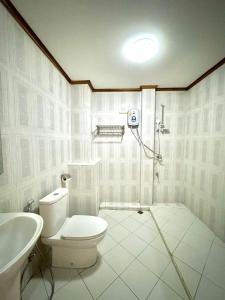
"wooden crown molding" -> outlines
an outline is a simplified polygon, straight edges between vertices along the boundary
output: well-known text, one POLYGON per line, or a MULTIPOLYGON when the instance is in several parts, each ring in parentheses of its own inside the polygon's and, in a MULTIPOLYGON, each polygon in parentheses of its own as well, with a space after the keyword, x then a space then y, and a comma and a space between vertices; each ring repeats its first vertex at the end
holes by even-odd
POLYGON ((85 84, 89 85, 90 88, 93 92, 95 90, 90 80, 71 80, 70 82, 72 85, 85 84))
POLYGON ((201 81, 216 70, 224 64, 225 64, 225 56, 224 58, 219 61, 219 62, 209 69, 202 75, 199 77, 189 85, 186 88, 186 90, 189 90, 190 89, 201 81))
POLYGON ((5 7, 11 15, 29 36, 40 49, 70 84, 88 84, 92 92, 135 92, 141 91, 144 89, 154 89, 157 91, 185 91, 189 90, 213 72, 224 64, 225 64, 225 58, 222 59, 216 64, 199 77, 194 81, 186 87, 165 87, 161 88, 156 85, 142 85, 136 88, 101 88, 103 89, 94 88, 90 80, 71 80, 71 79, 58 62, 44 44, 40 39, 35 33, 10 0, 0 0, 5 7))
POLYGON ((97 88, 92 92, 139 92, 140 90, 140 88, 97 88))
POLYGON ((156 91, 185 91, 188 89, 185 87, 166 87, 162 88, 158 87, 157 89, 156 87, 156 91))

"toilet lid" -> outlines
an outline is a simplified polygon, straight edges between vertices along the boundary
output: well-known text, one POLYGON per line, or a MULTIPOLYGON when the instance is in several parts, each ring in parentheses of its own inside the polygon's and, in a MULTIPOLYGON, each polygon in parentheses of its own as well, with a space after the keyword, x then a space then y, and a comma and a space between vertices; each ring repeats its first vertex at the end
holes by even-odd
POLYGON ((68 223, 67 221, 64 227, 63 225, 62 235, 62 239, 87 239, 95 238, 99 236, 106 231, 108 225, 106 221, 103 219, 99 217, 89 216, 80 215, 76 215, 68 219, 68 223))

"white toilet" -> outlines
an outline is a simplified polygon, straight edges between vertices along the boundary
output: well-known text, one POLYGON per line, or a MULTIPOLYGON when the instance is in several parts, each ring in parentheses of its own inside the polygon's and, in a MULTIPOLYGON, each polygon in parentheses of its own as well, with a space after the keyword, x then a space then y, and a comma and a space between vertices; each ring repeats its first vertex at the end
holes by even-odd
POLYGON ((52 265, 56 267, 77 268, 89 267, 95 263, 97 259, 97 245, 103 238, 108 226, 106 221, 99 217, 83 215, 75 215, 69 218, 68 215, 68 188, 59 188, 39 201, 40 214, 44 221, 43 229, 41 235, 43 243, 52 247, 52 265))

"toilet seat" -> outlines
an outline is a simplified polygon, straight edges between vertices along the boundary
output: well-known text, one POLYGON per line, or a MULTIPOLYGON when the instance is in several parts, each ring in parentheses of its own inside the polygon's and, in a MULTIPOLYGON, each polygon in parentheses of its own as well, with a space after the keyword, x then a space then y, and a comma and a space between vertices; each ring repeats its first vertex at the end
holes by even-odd
POLYGON ((82 215, 76 215, 69 218, 67 220, 63 226, 61 235, 62 239, 69 240, 86 240, 96 238, 100 236, 106 231, 107 227, 107 222, 103 219, 99 217, 90 216, 82 215))

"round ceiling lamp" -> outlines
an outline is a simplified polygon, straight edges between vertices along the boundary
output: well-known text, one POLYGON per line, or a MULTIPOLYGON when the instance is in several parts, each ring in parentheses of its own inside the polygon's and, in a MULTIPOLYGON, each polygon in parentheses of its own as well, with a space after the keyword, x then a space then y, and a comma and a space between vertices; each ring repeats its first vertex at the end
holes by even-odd
POLYGON ((141 63, 145 62, 149 60, 154 56, 155 56, 159 49, 159 44, 157 39, 151 34, 144 34, 137 36, 128 40, 124 45, 124 46, 122 50, 124 57, 129 60, 137 63, 141 63))

